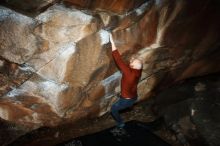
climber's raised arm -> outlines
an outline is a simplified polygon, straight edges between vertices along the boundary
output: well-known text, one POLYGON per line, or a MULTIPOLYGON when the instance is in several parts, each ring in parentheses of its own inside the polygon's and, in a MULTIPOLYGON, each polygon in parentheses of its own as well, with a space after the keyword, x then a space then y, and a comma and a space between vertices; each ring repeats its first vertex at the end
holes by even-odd
POLYGON ((124 73, 126 73, 130 71, 130 69, 128 65, 126 65, 122 59, 120 54, 118 50, 115 45, 114 41, 113 40, 112 34, 110 34, 110 40, 112 47, 112 54, 113 58, 117 65, 120 70, 124 73))
POLYGON ((118 50, 117 49, 113 40, 112 34, 110 32, 110 40, 112 47, 112 51, 118 50))

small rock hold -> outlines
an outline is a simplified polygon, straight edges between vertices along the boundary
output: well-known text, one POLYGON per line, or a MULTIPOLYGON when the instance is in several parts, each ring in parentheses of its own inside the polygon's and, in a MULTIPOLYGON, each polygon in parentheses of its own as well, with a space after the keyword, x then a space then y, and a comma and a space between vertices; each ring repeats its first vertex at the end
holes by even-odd
POLYGON ((195 91, 200 92, 206 90, 206 85, 200 82, 196 84, 194 88, 195 91))

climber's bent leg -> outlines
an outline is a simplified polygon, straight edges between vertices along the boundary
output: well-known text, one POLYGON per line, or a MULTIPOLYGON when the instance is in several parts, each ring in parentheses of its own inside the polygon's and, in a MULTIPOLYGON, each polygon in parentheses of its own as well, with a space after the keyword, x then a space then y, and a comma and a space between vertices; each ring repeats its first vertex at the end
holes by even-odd
POLYGON ((113 117, 117 124, 117 127, 123 128, 125 124, 124 123, 124 122, 119 113, 119 111, 120 111, 129 107, 133 106, 133 105, 135 102, 137 98, 127 99, 126 99, 122 97, 120 97, 118 101, 112 105, 111 109, 111 113, 113 117))

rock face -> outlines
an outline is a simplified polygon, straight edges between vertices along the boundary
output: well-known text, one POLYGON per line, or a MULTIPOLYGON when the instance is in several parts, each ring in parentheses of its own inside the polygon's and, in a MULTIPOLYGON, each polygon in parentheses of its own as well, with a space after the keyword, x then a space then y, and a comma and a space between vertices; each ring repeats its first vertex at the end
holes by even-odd
POLYGON ((178 140, 184 145, 199 145, 204 146, 202 145, 218 146, 220 143, 219 139, 220 131, 219 124, 220 120, 219 115, 220 108, 219 107, 219 86, 220 82, 219 74, 212 74, 214 75, 209 75, 189 80, 187 80, 182 84, 172 87, 162 92, 157 96, 155 98, 155 108, 159 114, 164 116, 165 121, 168 127, 170 127, 175 134, 178 140))
MULTIPOLYGON (((139 100, 144 100, 150 97, 153 93, 157 93, 172 84, 190 77, 199 76, 219 71, 219 59, 220 21, 219 2, 206 0, 189 2, 183 0, 149 1, 86 1, 75 1, 65 0, 64 3, 57 3, 36 16, 31 17, 2 6, 0 8, 0 94, 0 117, 5 120, 11 122, 16 125, 25 127, 27 132, 33 129, 45 126, 52 126, 71 121, 100 116, 108 112, 110 107, 116 96, 120 91, 120 79, 121 75, 114 63, 111 56, 111 49, 109 45, 109 31, 112 31, 114 39, 118 48, 124 59, 128 61, 129 57, 135 53, 142 57, 144 62, 144 67, 141 79, 138 88, 139 96, 139 100), (78 8, 86 8, 82 11, 72 7, 67 7, 66 2, 78 8)), ((45 5, 52 5, 54 1, 42 1, 36 6, 38 10, 45 5)), ((33 8, 31 4, 26 3, 27 10, 33 8)), ((26 1, 19 1, 22 6, 26 1)))
POLYGON ((59 1, 57 0, 31 0, 33 1, 25 0, 2 0, 1 2, 2 4, 7 6, 13 8, 22 12, 22 11, 27 13, 31 13, 40 11, 40 12, 55 3, 59 1))
POLYGON ((147 1, 145 0, 137 0, 139 1, 131 0, 118 0, 114 1, 98 0, 86 0, 88 1, 80 0, 64 0, 65 3, 79 7, 88 9, 97 10, 106 10, 117 13, 124 13, 129 11, 135 8, 136 8, 145 2, 147 1))

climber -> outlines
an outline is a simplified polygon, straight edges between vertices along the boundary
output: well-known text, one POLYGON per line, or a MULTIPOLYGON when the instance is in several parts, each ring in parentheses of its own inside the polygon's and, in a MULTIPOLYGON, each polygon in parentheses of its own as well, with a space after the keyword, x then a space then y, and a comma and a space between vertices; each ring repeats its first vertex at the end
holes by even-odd
POLYGON ((113 40, 112 34, 110 34, 110 40, 112 47, 112 55, 115 62, 122 74, 121 85, 121 92, 118 101, 112 105, 111 110, 112 117, 113 117, 117 124, 117 127, 120 128, 124 128, 125 124, 119 113, 119 111, 120 111, 129 107, 132 107, 133 105, 136 101, 138 96, 137 93, 137 88, 138 82, 141 76, 142 68, 143 64, 141 59, 137 57, 132 57, 129 62, 130 62, 129 65, 124 62, 121 57, 117 49, 113 40))

